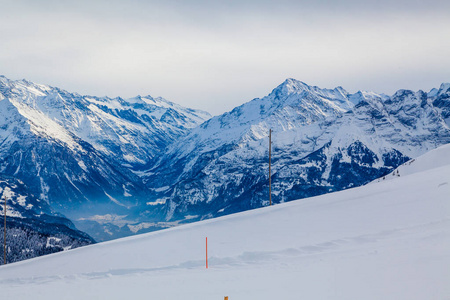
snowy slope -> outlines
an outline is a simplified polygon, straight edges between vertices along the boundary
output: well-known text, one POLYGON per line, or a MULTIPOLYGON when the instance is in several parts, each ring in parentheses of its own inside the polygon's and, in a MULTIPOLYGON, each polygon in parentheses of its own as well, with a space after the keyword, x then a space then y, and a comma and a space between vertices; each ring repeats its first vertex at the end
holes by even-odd
POLYGON ((411 165, 418 166, 407 175, 357 188, 200 222, 161 231, 103 243, 0 267, 0 285, 3 295, 10 299, 148 299, 221 299, 228 295, 230 300, 249 299, 372 299, 400 300, 447 299, 450 294, 450 207, 450 163, 442 157, 450 157, 450 144, 416 159, 411 165), (209 269, 205 270, 205 236, 209 242, 209 269), (444 161, 441 165, 430 166, 425 163, 434 160, 444 161))
POLYGON ((416 173, 425 171, 447 165, 450 165, 450 155, 448 155, 449 150, 448 149, 450 145, 446 145, 430 151, 428 154, 418 159, 412 159, 400 166, 395 170, 391 173, 376 180, 377 182, 394 179, 398 177, 405 176, 416 173))

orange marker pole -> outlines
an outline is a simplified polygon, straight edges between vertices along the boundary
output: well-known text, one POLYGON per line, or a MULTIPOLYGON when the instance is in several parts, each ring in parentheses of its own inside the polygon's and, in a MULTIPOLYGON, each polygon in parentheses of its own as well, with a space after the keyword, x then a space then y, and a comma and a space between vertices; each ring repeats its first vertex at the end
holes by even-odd
POLYGON ((206 236, 206 269, 208 269, 208 241, 206 236))

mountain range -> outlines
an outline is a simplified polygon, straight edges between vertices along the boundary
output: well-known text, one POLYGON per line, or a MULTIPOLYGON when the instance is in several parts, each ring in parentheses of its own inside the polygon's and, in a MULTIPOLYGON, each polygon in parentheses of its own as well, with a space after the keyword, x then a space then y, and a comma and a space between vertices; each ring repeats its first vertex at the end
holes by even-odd
MULTIPOLYGON (((76 222, 84 217, 100 214, 129 212, 147 201, 147 192, 138 171, 152 165, 152 161, 161 154, 168 145, 211 116, 206 112, 184 108, 161 98, 143 97, 139 96, 129 99, 83 96, 56 88, 23 80, 12 81, 3 76, 0 80, 0 178, 8 176, 18 179, 26 184, 26 191, 51 206, 54 210, 76 222)), ((80 224, 91 227, 99 224, 88 220, 80 224)), ((96 240, 100 237, 91 231, 96 240)), ((109 236, 103 227, 101 232, 109 236)))
POLYGON ((153 197, 162 203, 165 220, 176 220, 188 216, 192 219, 203 219, 268 205, 269 195, 268 165, 269 129, 273 129, 272 140, 272 198, 275 203, 279 203, 360 186, 389 173, 399 165, 436 147, 450 142, 450 84, 444 84, 428 93, 420 91, 399 90, 392 96, 367 92, 349 93, 340 87, 333 89, 321 89, 293 79, 287 79, 266 97, 255 99, 229 112, 211 119, 194 129, 179 141, 171 145, 154 167, 145 173, 146 184, 154 191, 153 197))
POLYGON ((272 128, 272 201, 280 203, 360 186, 386 175, 405 162, 450 141, 450 83, 427 92, 421 91, 399 90, 391 96, 370 92, 349 93, 344 88, 324 89, 293 79, 286 80, 265 97, 254 99, 226 113, 212 118, 208 113, 179 106, 164 99, 138 96, 130 99, 84 96, 57 88, 21 80, 12 80, 0 76, 0 179, 13 178, 24 183, 22 193, 28 193, 60 215, 72 221, 76 227, 99 241, 155 230, 268 205, 268 133, 272 128))

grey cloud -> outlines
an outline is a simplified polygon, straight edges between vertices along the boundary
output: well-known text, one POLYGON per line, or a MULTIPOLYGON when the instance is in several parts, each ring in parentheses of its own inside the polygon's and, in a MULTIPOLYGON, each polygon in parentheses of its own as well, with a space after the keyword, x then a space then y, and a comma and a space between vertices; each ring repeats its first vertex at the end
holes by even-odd
POLYGON ((399 88, 428 89, 450 79, 450 59, 448 55, 450 30, 450 1, 358 1, 354 0, 334 1, 295 1, 289 0, 267 1, 146 1, 142 0, 50 1, 1 1, 0 13, 0 74, 15 78, 24 78, 86 94, 132 97, 137 94, 150 94, 167 98, 178 103, 219 113, 252 98, 263 96, 287 77, 293 77, 311 84, 327 87, 341 85, 350 90, 364 89, 390 93, 399 88))

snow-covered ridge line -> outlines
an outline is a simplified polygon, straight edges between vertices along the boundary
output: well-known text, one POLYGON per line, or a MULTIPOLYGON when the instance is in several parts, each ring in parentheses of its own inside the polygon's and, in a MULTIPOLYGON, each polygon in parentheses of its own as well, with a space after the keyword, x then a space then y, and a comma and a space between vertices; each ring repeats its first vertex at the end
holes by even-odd
POLYGON ((209 114, 203 111, 186 108, 160 97, 156 98, 149 96, 143 97, 139 96, 128 99, 87 96, 80 95, 49 86, 37 84, 24 80, 13 81, 1 76, 0 81, 0 93, 3 99, 8 99, 31 124, 36 134, 41 134, 58 140, 72 148, 76 147, 76 143, 70 135, 74 136, 93 145, 97 150, 107 155, 122 159, 124 163, 139 164, 145 164, 161 151, 164 146, 173 141, 174 137, 184 134, 190 129, 210 118, 209 114))
POLYGON ((450 156, 446 156, 450 151, 450 144, 448 144, 432 150, 425 155, 418 158, 411 159, 403 164, 397 168, 391 173, 376 180, 373 182, 380 182, 386 180, 390 180, 394 179, 398 177, 402 177, 417 173, 424 172, 438 168, 446 168, 450 163, 450 156))

